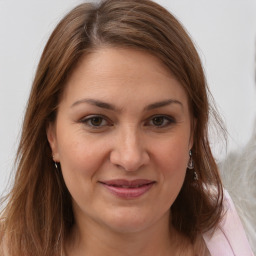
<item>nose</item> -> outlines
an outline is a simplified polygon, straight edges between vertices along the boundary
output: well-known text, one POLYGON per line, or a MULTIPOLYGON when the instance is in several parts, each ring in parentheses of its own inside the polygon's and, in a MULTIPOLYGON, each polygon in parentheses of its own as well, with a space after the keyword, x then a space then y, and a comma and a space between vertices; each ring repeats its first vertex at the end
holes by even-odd
POLYGON ((150 159, 149 155, 145 147, 146 144, 142 134, 139 134, 139 131, 132 127, 128 127, 120 132, 116 135, 114 145, 110 154, 110 159, 111 163, 119 167, 120 167, 126 171, 135 171, 139 169, 148 163, 150 159))

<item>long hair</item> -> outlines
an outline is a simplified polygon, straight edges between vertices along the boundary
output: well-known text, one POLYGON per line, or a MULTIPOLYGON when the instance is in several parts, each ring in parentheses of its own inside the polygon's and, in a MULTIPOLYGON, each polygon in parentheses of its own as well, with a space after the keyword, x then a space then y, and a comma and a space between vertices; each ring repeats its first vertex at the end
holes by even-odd
POLYGON ((198 181, 193 180, 193 172, 187 171, 184 183, 178 196, 171 208, 173 226, 193 241, 197 235, 216 226, 220 220, 222 209, 222 186, 215 161, 212 155, 208 139, 208 121, 211 110, 209 103, 209 93, 199 56, 189 36, 177 19, 164 8, 149 0, 107 0, 98 4, 88 3, 81 4, 71 11, 62 19, 53 32, 42 54, 34 80, 24 120, 22 134, 17 155, 17 161, 18 165, 14 185, 9 195, 8 203, 1 215, 2 221, 0 238, 6 241, 9 255, 43 256, 60 255, 64 240, 69 233, 74 221, 71 201, 71 197, 65 185, 61 172, 56 171, 52 159, 50 147, 47 140, 46 130, 49 123, 54 122, 58 108, 59 101, 65 87, 65 81, 81 57, 94 50, 98 50, 101 46, 118 47, 126 47, 142 49, 158 57, 169 69, 182 85, 187 94, 192 117, 195 120, 193 154, 195 170, 198 174, 198 181))

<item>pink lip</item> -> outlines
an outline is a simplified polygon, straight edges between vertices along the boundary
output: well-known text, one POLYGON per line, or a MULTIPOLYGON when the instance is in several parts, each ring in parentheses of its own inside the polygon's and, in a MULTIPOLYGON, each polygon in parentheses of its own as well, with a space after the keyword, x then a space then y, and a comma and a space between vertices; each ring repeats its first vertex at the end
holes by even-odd
POLYGON ((117 196, 124 199, 134 199, 139 197, 146 193, 155 183, 155 181, 143 179, 132 180, 132 181, 120 179, 119 179, 114 180, 102 181, 100 183, 112 193, 117 196))

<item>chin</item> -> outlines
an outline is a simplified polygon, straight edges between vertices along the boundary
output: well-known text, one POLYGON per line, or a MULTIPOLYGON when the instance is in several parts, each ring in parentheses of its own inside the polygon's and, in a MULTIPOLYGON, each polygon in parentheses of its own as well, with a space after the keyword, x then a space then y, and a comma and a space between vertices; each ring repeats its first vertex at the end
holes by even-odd
POLYGON ((138 212, 139 211, 133 211, 130 209, 124 209, 120 210, 116 210, 109 213, 111 214, 108 216, 105 215, 107 226, 109 227, 116 232, 121 233, 132 233, 139 232, 144 230, 154 222, 153 216, 149 216, 147 212, 147 214, 142 214, 142 211, 138 212))
POLYGON ((155 223, 159 222, 160 219, 165 219, 164 217, 166 216, 166 220, 169 221, 169 213, 163 214, 162 218, 156 214, 154 213, 152 209, 144 209, 146 210, 135 208, 129 207, 125 209, 118 209, 110 211, 109 214, 104 215, 105 219, 105 225, 107 222, 107 226, 117 233, 121 233, 125 234, 130 233, 135 233, 144 231, 149 228, 154 226, 155 223))

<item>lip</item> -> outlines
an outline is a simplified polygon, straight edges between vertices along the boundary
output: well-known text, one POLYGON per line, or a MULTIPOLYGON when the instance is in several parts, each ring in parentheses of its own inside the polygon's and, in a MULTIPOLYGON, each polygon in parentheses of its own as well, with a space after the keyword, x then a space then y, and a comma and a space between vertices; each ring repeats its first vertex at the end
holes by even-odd
POLYGON ((134 199, 138 198, 144 194, 151 189, 151 188, 156 182, 151 180, 143 179, 130 180, 120 179, 116 179, 114 180, 100 181, 99 183, 103 185, 105 188, 113 194, 121 198, 126 199, 134 199))

